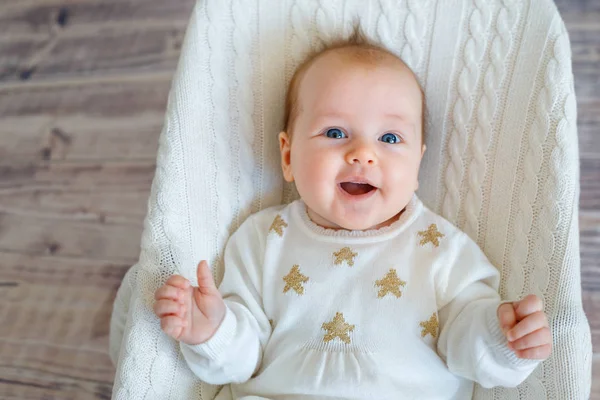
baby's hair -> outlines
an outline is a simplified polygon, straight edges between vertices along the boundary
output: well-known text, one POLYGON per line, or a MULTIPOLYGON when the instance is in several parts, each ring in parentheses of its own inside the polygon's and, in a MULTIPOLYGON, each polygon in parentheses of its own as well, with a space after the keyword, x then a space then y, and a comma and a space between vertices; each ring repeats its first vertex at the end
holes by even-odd
POLYGON ((331 51, 343 49, 347 56, 354 60, 364 64, 376 66, 390 60, 399 61, 413 76, 421 92, 422 102, 421 131, 422 143, 425 143, 426 104, 424 92, 420 84, 418 79, 410 67, 399 57, 381 45, 374 42, 368 38, 357 21, 353 26, 353 33, 347 38, 339 38, 325 44, 325 48, 314 50, 309 53, 295 71, 289 84, 285 101, 284 129, 291 138, 292 134, 293 126, 298 114, 298 94, 301 81, 309 67, 321 56, 331 51))

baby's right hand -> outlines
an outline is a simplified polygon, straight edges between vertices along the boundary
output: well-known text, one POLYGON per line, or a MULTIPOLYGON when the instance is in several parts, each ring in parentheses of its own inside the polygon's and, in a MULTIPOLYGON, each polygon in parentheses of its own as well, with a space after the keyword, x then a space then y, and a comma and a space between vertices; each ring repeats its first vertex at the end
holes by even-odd
POLYGON ((192 287, 187 279, 179 275, 173 275, 155 293, 154 311, 161 321, 161 327, 164 332, 175 339, 190 345, 200 344, 211 338, 219 327, 225 316, 226 307, 221 295, 217 289, 206 261, 202 260, 199 264, 197 270, 198 283, 199 287, 192 287))

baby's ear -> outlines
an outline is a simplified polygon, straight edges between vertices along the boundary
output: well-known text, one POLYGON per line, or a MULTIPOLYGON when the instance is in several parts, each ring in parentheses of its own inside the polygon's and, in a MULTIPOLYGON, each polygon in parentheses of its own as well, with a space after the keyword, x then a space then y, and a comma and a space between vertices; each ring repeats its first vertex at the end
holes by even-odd
POLYGON ((291 165, 291 141, 289 136, 286 131, 281 131, 278 136, 280 147, 281 158, 281 162, 284 179, 288 182, 293 182, 294 180, 291 165))

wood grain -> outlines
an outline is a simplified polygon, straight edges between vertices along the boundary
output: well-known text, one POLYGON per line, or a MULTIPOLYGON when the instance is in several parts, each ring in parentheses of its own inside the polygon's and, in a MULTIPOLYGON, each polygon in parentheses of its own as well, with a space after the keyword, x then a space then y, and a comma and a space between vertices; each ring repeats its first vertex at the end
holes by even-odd
MULTIPOLYGON (((108 160, 146 160, 155 159, 158 146, 158 136, 163 125, 168 92, 170 85, 170 79, 145 80, 117 82, 86 82, 65 86, 14 88, 0 95, 0 108, 3 114, 0 124, 2 139, 0 143, 0 167, 22 166, 45 161, 108 160)), ((0 168, 0 186, 3 180, 0 168)))
MULTIPOLYGON (((594 290, 584 290, 582 298, 585 312, 590 324, 593 346, 595 350, 595 353, 599 353, 598 349, 600 349, 600 291, 594 290)), ((599 377, 600 375, 600 371, 598 371, 599 377)))
MULTIPOLYGON (((600 98, 592 100, 578 99, 578 130, 580 157, 583 159, 600 159, 600 140, 598 140, 598 134, 600 131, 600 98)), ((600 82, 600 75, 597 80, 600 82)), ((599 89, 598 93, 600 93, 600 86, 599 89)))
POLYGON ((99 261, 95 259, 74 259, 55 256, 34 256, 0 251, 2 266, 0 270, 0 320, 7 322, 0 325, 0 394, 3 399, 39 399, 43 398, 80 399, 110 399, 114 369, 107 355, 106 340, 113 298, 129 264, 99 261))
POLYGON ((600 12, 600 3, 595 0, 555 0, 554 2, 559 10, 563 15, 567 12, 574 12, 583 15, 587 13, 596 12, 600 12))
MULTIPOLYGON (((148 194, 156 164, 147 162, 107 163, 94 164, 70 163, 33 167, 23 171, 15 170, 1 173, 3 188, 20 188, 20 196, 37 196, 37 198, 25 200, 24 204, 38 203, 42 199, 54 199, 54 209, 61 199, 59 192, 63 192, 65 201, 59 209, 59 213, 50 212, 51 206, 32 209, 22 208, 20 203, 6 202, 13 205, 8 211, 0 210, 0 250, 33 255, 51 254, 72 257, 89 257, 102 260, 130 260, 138 248, 142 226, 142 212, 146 211, 140 202, 144 192, 148 194), (120 207, 127 205, 127 198, 134 199, 138 207, 133 217, 128 213, 131 211, 110 212, 116 205, 109 202, 98 208, 93 207, 94 202, 98 204, 103 200, 110 201, 110 192, 114 198, 120 192, 122 201, 118 203, 120 207), (68 199, 81 198, 81 192, 87 192, 87 203, 74 204, 68 199), (36 189, 27 193, 27 187, 36 189)), ((0 198, 5 197, 0 190, 0 198)))
POLYGON ((580 204, 580 208, 583 210, 600 210, 600 158, 587 158, 580 158, 580 181, 581 185, 580 204))
POLYGON ((47 36, 15 38, 11 40, 0 41, 0 54, 10 54, 10 57, 0 58, 0 82, 19 81, 41 81, 55 79, 67 76, 72 77, 93 76, 99 74, 126 74, 136 72, 154 71, 172 72, 175 68, 184 32, 184 26, 168 27, 157 26, 139 30, 131 30, 124 27, 117 29, 94 30, 90 28, 75 35, 60 30, 47 36))
POLYGON ((600 24, 597 22, 600 17, 600 12, 581 14, 583 13, 562 13, 563 18, 567 27, 571 45, 572 57, 572 62, 575 79, 575 87, 577 96, 580 100, 597 99, 598 88, 600 84, 598 80, 600 73, 597 66, 600 61, 600 44, 597 39, 600 32, 600 24))
POLYGON ((590 399, 595 400, 600 399, 600 354, 595 354, 593 359, 592 372, 592 383, 591 394, 590 399))
MULTIPOLYGON (((587 211, 582 211, 579 218, 580 238, 581 268, 582 289, 585 291, 596 291, 600 294, 600 212, 596 211, 589 212, 587 211)), ((600 350, 600 339, 594 343, 596 348, 600 350)), ((600 320, 600 312, 598 315, 594 315, 594 319, 600 320)))
POLYGON ((66 29, 89 29, 90 26, 99 25, 113 26, 117 25, 131 26, 143 29, 149 22, 156 23, 161 22, 183 27, 187 22, 194 3, 193 0, 39 0, 0 1, 0 25, 6 35, 11 37, 27 35, 46 34, 53 26, 58 25, 66 29))

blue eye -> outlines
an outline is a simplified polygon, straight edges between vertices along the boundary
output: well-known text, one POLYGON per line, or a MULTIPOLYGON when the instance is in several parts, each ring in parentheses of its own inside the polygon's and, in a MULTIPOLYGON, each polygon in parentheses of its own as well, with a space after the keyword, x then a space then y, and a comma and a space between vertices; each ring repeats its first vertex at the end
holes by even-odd
POLYGON ((383 142, 393 144, 397 143, 402 140, 401 139, 398 135, 391 133, 386 133, 379 139, 383 142))
POLYGON ((326 131, 326 136, 330 138, 339 139, 345 138, 346 136, 344 132, 337 128, 331 128, 326 131))

